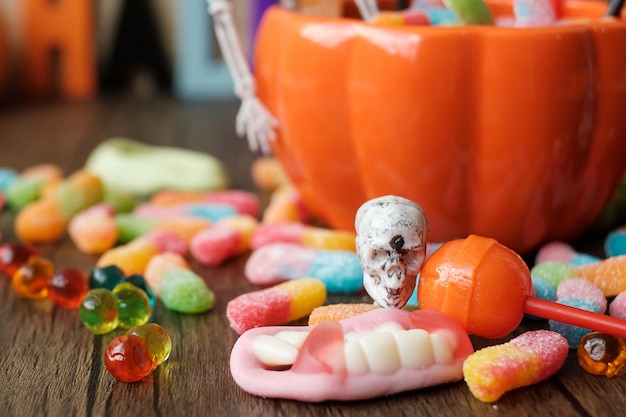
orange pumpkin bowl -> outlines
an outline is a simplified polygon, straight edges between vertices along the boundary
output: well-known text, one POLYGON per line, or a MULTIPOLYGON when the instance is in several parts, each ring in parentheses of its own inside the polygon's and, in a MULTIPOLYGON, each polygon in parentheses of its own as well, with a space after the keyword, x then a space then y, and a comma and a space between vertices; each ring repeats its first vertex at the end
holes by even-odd
MULTIPOLYGON (((387 193, 403 196, 423 205, 431 225, 430 241, 439 242, 474 234, 491 237, 518 252, 526 252, 549 240, 571 240, 589 227, 617 186, 626 165, 626 33, 626 23, 600 18, 607 7, 603 2, 563 1, 564 17, 589 17, 588 22, 541 28, 512 28, 489 26, 411 27, 376 26, 351 18, 325 18, 305 16, 275 7, 266 12, 256 40, 255 73, 259 96, 281 123, 272 148, 313 214, 333 228, 354 230, 354 213, 364 201, 387 193)), ((513 13, 510 3, 488 3, 495 17, 513 13)))

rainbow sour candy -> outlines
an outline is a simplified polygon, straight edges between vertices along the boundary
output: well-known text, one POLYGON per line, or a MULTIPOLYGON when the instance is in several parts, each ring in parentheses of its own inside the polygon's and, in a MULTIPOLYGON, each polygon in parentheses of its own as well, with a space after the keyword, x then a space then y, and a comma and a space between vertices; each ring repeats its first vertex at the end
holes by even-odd
POLYGON ((226 311, 231 327, 240 334, 252 328, 263 326, 280 325, 305 317, 310 314, 313 309, 322 305, 326 299, 326 288, 320 280, 309 278, 304 278, 285 282, 269 288, 240 295, 229 302, 226 311))
POLYGON ((463 364, 463 371, 466 383, 474 396, 484 402, 495 402, 508 391, 521 387, 530 385, 546 379, 555 373, 563 366, 569 350, 567 340, 557 333, 547 330, 538 330, 524 333, 506 343, 484 348, 470 355, 463 364))
POLYGON ((317 250, 295 244, 285 243, 276 243, 261 247, 252 253, 245 266, 245 274, 250 282, 259 285, 270 285, 289 280, 307 277, 317 278, 324 282, 329 293, 355 293, 362 289, 363 274, 357 254, 347 251, 317 250))

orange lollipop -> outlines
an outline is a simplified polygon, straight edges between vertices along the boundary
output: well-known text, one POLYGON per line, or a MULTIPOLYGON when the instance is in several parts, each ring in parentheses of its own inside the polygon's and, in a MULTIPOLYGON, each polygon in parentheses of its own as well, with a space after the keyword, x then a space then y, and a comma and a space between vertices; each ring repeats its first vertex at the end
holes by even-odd
POLYGON ((425 263, 421 272, 418 287, 418 300, 420 308, 440 311, 455 319, 471 334, 489 338, 495 338, 507 335, 517 327, 526 313, 626 338, 626 321, 537 298, 531 295, 532 283, 530 272, 527 266, 518 254, 492 239, 471 234, 465 239, 450 241, 435 251, 425 263))

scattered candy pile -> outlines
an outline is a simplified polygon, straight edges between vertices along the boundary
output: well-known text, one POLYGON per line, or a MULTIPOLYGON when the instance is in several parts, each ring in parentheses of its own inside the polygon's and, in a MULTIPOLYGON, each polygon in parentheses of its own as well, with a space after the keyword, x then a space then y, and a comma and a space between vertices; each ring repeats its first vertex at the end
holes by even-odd
POLYGON ((501 16, 495 19, 491 11, 483 0, 419 0, 413 1, 410 8, 399 11, 381 11, 371 19, 372 23, 383 25, 441 26, 460 25, 491 25, 522 28, 529 27, 542 27, 577 23, 581 22, 563 19, 560 2, 556 0, 513 0, 513 14, 509 16, 501 16))
POLYGON ((517 254, 492 239, 476 236, 440 244, 430 244, 418 282, 416 298, 419 308, 389 309, 366 303, 326 305, 327 293, 354 294, 363 290, 363 271, 355 246, 355 234, 311 226, 298 194, 273 160, 261 157, 251 169, 258 186, 273 192, 265 211, 254 194, 236 190, 162 189, 152 183, 134 194, 110 186, 120 177, 103 180, 91 171, 81 170, 64 179, 57 166, 43 165, 18 173, 10 169, 0 169, 0 202, 16 212, 15 230, 22 243, 5 242, 0 245, 0 272, 10 278, 17 294, 26 299, 48 298, 59 308, 76 309, 84 326, 96 335, 120 329, 127 331, 108 344, 104 359, 107 371, 119 381, 131 382, 143 379, 169 357, 172 344, 168 333, 156 323, 149 323, 158 300, 167 310, 196 315, 213 309, 216 295, 188 264, 189 257, 207 266, 217 266, 249 250, 244 272, 250 283, 266 288, 242 294, 227 303, 226 312, 231 328, 240 335, 231 354, 231 373, 242 389, 257 395, 308 401, 364 399, 464 379, 473 395, 481 401, 494 402, 508 391, 546 379, 560 370, 570 349, 577 349, 581 366, 592 375, 621 375, 625 353, 622 340, 579 325, 578 317, 592 317, 591 322, 608 321, 606 334, 625 325, 618 323, 626 317, 626 228, 615 229, 606 239, 606 260, 577 252, 565 242, 553 242, 541 248, 531 271, 517 254), (100 256, 88 275, 73 267, 58 268, 41 256, 36 244, 56 241, 66 233, 79 251, 100 256), (491 338, 508 336, 525 317, 548 318, 549 330, 525 333, 506 343, 474 351, 467 334, 491 338), (562 320, 569 314, 566 305, 583 312, 572 322, 562 320), (308 317, 309 326, 281 326, 308 317))

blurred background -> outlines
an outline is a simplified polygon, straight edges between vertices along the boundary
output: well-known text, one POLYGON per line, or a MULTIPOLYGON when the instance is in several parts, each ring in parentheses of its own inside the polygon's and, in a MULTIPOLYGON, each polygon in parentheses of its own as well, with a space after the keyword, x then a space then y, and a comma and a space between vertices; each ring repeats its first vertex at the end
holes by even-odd
MULTIPOLYGON (((111 92, 124 92, 146 97, 164 91, 173 93, 180 100, 219 100, 233 98, 232 83, 222 60, 205 0, 0 0, 0 101, 48 97, 86 99, 111 92)), ((246 53, 250 56, 256 26, 265 8, 278 1, 266 0, 232 0, 237 30, 246 53)))

